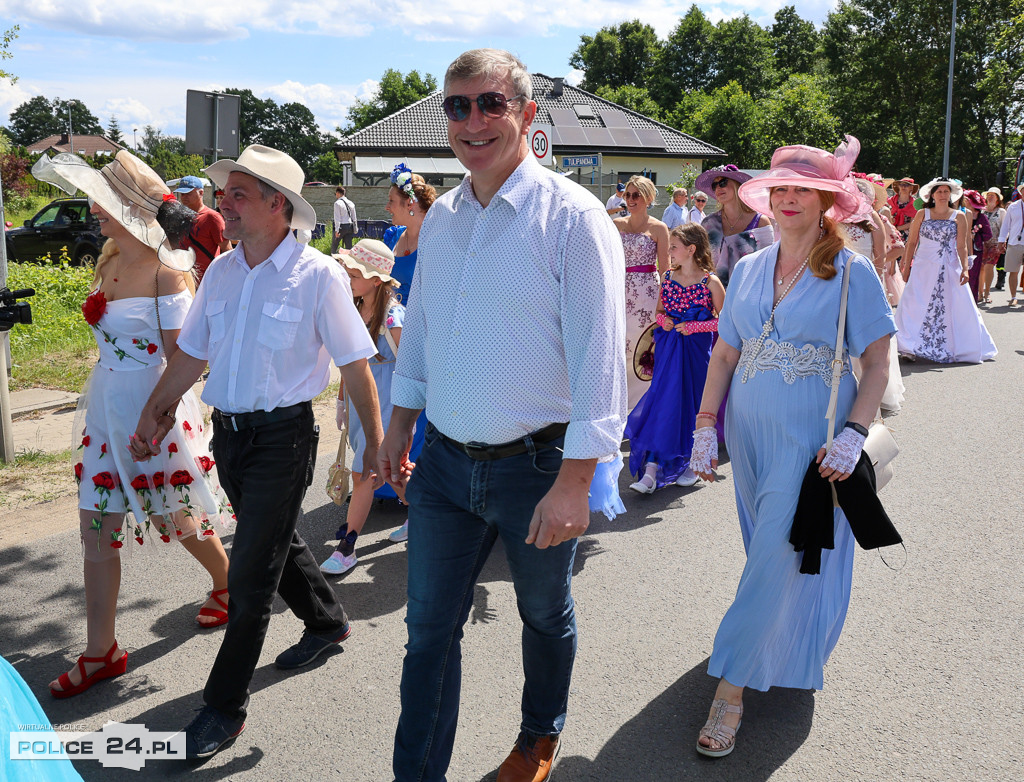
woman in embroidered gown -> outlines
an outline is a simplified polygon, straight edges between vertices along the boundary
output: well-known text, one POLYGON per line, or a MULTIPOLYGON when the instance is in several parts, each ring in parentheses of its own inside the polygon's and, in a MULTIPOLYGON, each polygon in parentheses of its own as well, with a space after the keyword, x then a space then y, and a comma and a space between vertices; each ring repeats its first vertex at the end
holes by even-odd
POLYGON ((824 665, 839 638, 849 602, 853 564, 853 537, 842 511, 835 510, 835 549, 824 550, 820 575, 800 574, 800 556, 788 541, 804 473, 815 460, 823 477, 844 481, 853 470, 886 384, 892 315, 876 271, 868 261, 845 248, 835 222, 859 210, 859 196, 848 175, 860 146, 850 136, 835 154, 804 146, 784 147, 775 151, 770 170, 740 186, 744 201, 776 217, 781 240, 739 262, 727 293, 695 430, 691 468, 705 480, 714 481, 718 455, 713 412, 729 387, 726 439, 734 475, 736 502, 747 559, 734 599, 718 629, 708 673, 720 679, 708 721, 699 736, 697 751, 717 758, 731 752, 742 711, 743 688, 766 690, 773 686, 822 689, 824 665), (830 451, 825 452, 831 373, 843 277, 850 274, 849 311, 860 315, 847 320, 837 419, 840 428, 830 451), (850 371, 848 356, 860 356, 863 370, 859 388, 850 371))
POLYGON ((144 465, 134 463, 127 449, 139 413, 162 373, 192 299, 192 252, 173 249, 195 215, 177 202, 155 172, 127 151, 122 151, 99 172, 74 155, 59 154, 52 161, 43 156, 32 169, 35 176, 70 192, 85 191, 107 240, 95 270, 95 288, 82 308, 99 346, 99 360, 80 399, 73 437, 76 446, 75 475, 78 482, 88 639, 85 653, 71 670, 50 684, 53 697, 64 698, 81 693, 98 681, 125 673, 127 653, 119 649, 114 632, 123 550, 137 546, 160 547, 177 539, 210 574, 214 589, 196 621, 207 627, 226 623, 228 559, 213 527, 216 520, 229 527, 233 515, 209 455, 208 440, 198 402, 190 391, 161 421, 170 430, 162 455, 144 465))
POLYGON ((719 204, 720 209, 704 218, 702 224, 709 235, 717 276, 728 287, 730 274, 741 257, 769 245, 774 241, 774 231, 767 217, 749 208, 738 195, 738 186, 750 179, 750 175, 739 170, 735 165, 730 164, 708 170, 699 175, 695 183, 697 189, 710 193, 719 204))
POLYGON ((978 310, 968 285, 968 228, 966 216, 951 205, 962 196, 962 187, 954 181, 936 178, 919 190, 925 206, 914 216, 901 266, 907 284, 896 313, 897 337, 900 352, 909 357, 922 357, 941 363, 978 363, 995 357, 997 350, 978 310), (911 263, 915 272, 910 275, 911 263))
POLYGON ((661 276, 667 268, 669 233, 664 223, 649 216, 648 210, 655 203, 657 192, 651 180, 641 176, 633 176, 627 182, 624 194, 628 216, 616 218, 614 222, 622 237, 626 266, 625 294, 628 406, 631 410, 647 390, 653 374, 653 352, 649 350, 650 340, 642 338, 648 330, 653 331, 661 276))

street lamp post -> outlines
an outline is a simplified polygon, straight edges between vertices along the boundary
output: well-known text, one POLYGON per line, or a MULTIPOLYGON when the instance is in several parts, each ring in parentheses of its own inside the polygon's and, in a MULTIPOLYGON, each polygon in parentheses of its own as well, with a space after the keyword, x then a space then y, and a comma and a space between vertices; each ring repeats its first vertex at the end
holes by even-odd
POLYGON ((942 177, 948 180, 949 172, 949 163, 952 101, 955 48, 955 40, 957 13, 957 0, 953 0, 952 11, 951 38, 949 60, 949 69, 947 89, 947 102, 942 177))
POLYGON ((133 130, 133 144, 135 152, 138 153, 137 138, 136 134, 138 129, 136 128, 134 129, 133 130))

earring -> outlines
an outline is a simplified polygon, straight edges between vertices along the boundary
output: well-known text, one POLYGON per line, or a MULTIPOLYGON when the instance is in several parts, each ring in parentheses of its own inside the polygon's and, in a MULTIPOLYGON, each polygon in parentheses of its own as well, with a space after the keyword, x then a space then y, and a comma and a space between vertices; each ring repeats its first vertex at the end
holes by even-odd
POLYGON ((824 211, 820 212, 819 221, 819 229, 823 229, 824 225, 823 221, 824 211))
POLYGON ((409 212, 409 216, 415 216, 415 212, 414 210, 410 210, 409 212))

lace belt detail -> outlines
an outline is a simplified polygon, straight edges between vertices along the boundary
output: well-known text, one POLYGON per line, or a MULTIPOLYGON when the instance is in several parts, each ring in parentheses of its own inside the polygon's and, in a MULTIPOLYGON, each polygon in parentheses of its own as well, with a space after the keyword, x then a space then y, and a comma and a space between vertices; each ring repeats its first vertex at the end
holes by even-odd
MULTIPOLYGON (((819 346, 807 344, 800 347, 788 342, 778 342, 766 338, 758 351, 758 339, 744 339, 740 358, 736 371, 744 374, 744 383, 748 376, 758 372, 776 370, 781 372, 786 383, 793 384, 797 378, 818 376, 826 386, 831 387, 832 371, 831 365, 835 349, 825 345, 819 346)), ((850 366, 847 355, 844 351, 842 376, 850 373, 850 366)))

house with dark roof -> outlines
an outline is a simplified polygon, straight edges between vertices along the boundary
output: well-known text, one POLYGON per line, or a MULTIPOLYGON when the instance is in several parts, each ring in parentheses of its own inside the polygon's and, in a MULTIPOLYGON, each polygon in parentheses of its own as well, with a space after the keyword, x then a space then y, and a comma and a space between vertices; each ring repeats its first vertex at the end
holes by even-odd
MULTIPOLYGON (((565 157, 602 155, 601 179, 606 187, 640 172, 662 186, 677 181, 687 163, 702 171, 705 161, 726 157, 724 150, 647 117, 565 83, 563 79, 533 73, 533 98, 539 108, 534 123, 552 125, 553 164, 556 170, 566 170, 562 165, 565 157)), ((341 140, 334 149, 339 160, 351 162, 353 182, 376 186, 385 181, 395 165, 402 162, 434 184, 444 184, 444 179, 460 179, 467 172, 452 153, 447 141, 447 121, 442 109, 443 93, 437 92, 341 140)), ((598 172, 589 166, 575 171, 580 183, 598 185, 598 172)))
POLYGON ((125 147, 102 135, 82 135, 76 134, 70 139, 67 132, 50 136, 40 140, 26 147, 27 152, 53 154, 69 152, 83 157, 112 156, 125 147))

